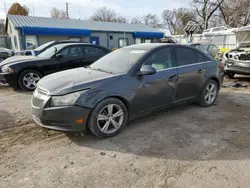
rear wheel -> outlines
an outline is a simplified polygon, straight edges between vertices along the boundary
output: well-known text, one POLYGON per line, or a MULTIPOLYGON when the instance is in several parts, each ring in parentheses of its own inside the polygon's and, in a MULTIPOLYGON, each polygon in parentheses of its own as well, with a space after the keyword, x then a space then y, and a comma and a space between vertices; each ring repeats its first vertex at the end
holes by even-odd
POLYGON ((30 70, 25 70, 22 72, 21 73, 18 79, 18 83, 21 88, 22 89, 28 91, 32 91, 36 89, 38 81, 42 78, 42 74, 39 72, 35 70, 29 69, 30 70))
POLYGON ((228 78, 233 79, 234 79, 235 73, 227 73, 228 78))
POLYGON ((199 99, 199 105, 203 106, 204 107, 208 107, 213 105, 218 95, 219 87, 216 81, 212 80, 208 80, 203 87, 203 88, 200 94, 199 99))
POLYGON ((88 127, 93 134, 100 138, 107 138, 112 137, 119 133, 124 126, 126 126, 128 119, 128 112, 126 107, 123 102, 115 98, 109 98, 102 101, 95 107, 90 116, 88 123, 88 127))

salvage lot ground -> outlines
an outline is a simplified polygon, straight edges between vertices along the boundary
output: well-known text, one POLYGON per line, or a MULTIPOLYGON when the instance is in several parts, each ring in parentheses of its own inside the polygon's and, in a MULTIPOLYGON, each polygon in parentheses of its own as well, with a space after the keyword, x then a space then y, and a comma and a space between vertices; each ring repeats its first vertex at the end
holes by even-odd
POLYGON ((250 179, 250 77, 241 77, 239 81, 245 81, 249 83, 249 88, 223 88, 215 106, 207 108, 187 104, 158 112, 151 115, 134 121, 120 134, 113 138, 105 140, 98 140, 90 134, 84 135, 68 135, 58 132, 44 130, 33 123, 30 113, 30 93, 17 92, 5 86, 0 86, 0 187, 110 187, 155 187, 159 188, 168 187, 249 187, 250 179))

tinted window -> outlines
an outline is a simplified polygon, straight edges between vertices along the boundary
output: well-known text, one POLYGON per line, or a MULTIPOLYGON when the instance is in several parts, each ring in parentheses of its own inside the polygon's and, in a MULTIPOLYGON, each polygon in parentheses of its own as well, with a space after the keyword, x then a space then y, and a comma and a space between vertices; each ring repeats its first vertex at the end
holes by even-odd
POLYGON ((64 48, 60 53, 64 56, 62 57, 75 57, 84 55, 84 54, 81 47, 79 46, 71 46, 69 47, 64 48))
POLYGON ((197 63, 196 55, 194 50, 187 48, 179 47, 178 46, 175 50, 177 60, 177 64, 180 66, 192 64, 197 63))
POLYGON ((197 58, 198 63, 199 62, 204 62, 209 61, 211 60, 204 55, 202 53, 196 52, 197 58))
POLYGON ((162 48, 164 49, 160 49, 154 52, 147 57, 144 63, 144 65, 149 65, 153 66, 156 70, 161 70, 173 67, 173 63, 172 59, 171 50, 170 48, 162 48))
POLYGON ((84 46, 84 50, 86 55, 92 56, 97 55, 101 55, 105 53, 103 49, 91 46, 84 46))

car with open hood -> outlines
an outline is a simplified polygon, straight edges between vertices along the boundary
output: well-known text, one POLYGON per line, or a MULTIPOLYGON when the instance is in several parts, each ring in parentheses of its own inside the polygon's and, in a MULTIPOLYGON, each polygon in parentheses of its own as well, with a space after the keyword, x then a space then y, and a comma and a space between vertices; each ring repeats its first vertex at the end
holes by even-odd
POLYGON ((223 57, 225 64, 225 72, 229 78, 234 78, 235 74, 248 75, 250 75, 250 41, 246 41, 241 43, 240 43, 238 47, 237 48, 225 53, 223 56, 223 57))
POLYGON ((19 87, 25 90, 31 91, 35 89, 39 80, 44 76, 56 72, 74 68, 87 66, 99 59, 110 52, 110 50, 100 46, 83 43, 68 43, 66 44, 59 44, 47 49, 47 50, 37 56, 17 56, 11 57, 5 60, 0 63, 0 74, 2 78, 2 82, 6 82, 12 87, 17 88, 19 87))
POLYGON ((223 67, 220 62, 216 60, 201 50, 186 45, 174 44, 153 43, 151 44, 141 44, 128 46, 114 51, 103 57, 86 68, 83 67, 60 72, 46 76, 40 80, 32 98, 32 115, 35 122, 41 126, 50 129, 63 131, 82 132, 87 129, 100 138, 106 138, 114 136, 124 128, 129 120, 159 109, 188 101, 195 101, 202 106, 207 107, 214 104, 223 81, 223 67))

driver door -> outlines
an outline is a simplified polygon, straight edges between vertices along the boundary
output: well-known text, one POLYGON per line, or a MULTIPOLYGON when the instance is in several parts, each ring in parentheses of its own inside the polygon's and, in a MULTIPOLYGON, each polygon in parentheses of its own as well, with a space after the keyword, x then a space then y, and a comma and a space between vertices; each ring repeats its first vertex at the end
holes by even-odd
POLYGON ((60 55, 61 53, 63 57, 59 59, 59 71, 66 70, 74 68, 80 67, 85 58, 85 54, 83 49, 82 46, 76 45, 72 46, 70 46, 66 47, 60 51, 60 55))
POLYGON ((137 76, 135 79, 135 84, 134 93, 135 97, 133 98, 132 107, 132 111, 137 114, 143 113, 147 111, 153 110, 162 107, 167 106, 175 102, 175 99, 177 87, 177 69, 173 57, 172 49, 169 47, 164 47, 151 53, 141 65, 150 65, 154 67, 157 72, 152 75, 147 75, 137 76))

